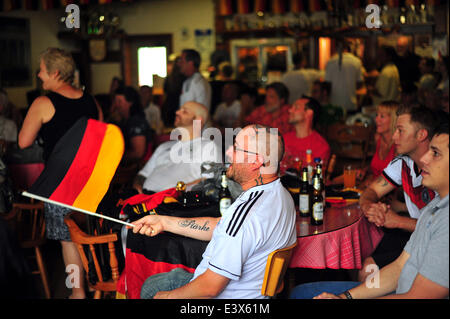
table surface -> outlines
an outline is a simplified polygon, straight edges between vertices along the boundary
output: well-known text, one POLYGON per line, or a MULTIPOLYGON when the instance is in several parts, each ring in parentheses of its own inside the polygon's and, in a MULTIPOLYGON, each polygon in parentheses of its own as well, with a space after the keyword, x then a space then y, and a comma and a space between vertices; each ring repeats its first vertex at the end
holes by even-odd
POLYGON ((353 205, 340 206, 336 206, 326 207, 324 213, 324 220, 322 225, 317 226, 311 225, 310 218, 302 217, 299 216, 298 211, 297 214, 296 222, 297 232, 297 237, 306 237, 325 233, 337 230, 348 226, 358 221, 362 215, 362 212, 358 204, 351 204, 353 205))

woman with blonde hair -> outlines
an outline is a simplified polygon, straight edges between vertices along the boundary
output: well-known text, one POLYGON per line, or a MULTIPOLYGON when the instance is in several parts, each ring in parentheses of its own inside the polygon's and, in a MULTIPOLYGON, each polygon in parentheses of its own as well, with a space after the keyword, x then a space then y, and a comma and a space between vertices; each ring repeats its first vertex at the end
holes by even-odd
POLYGON ((383 170, 396 155, 395 145, 392 138, 395 130, 396 121, 397 117, 396 112, 400 104, 395 101, 384 101, 376 108, 377 114, 375 120, 376 128, 375 137, 376 145, 376 149, 370 165, 370 169, 373 179, 381 175, 383 170))
MULTIPOLYGON (((396 112, 400 104, 395 101, 384 101, 376 107, 377 114, 375 120, 376 129, 375 134, 376 149, 369 166, 358 170, 356 175, 359 182, 358 188, 362 189, 380 175, 381 175, 384 169, 396 155, 395 145, 392 138, 395 128, 397 117, 396 112)), ((331 184, 338 184, 343 183, 343 175, 341 175, 332 179, 331 184)))
MULTIPOLYGON (((40 55, 40 71, 38 76, 42 81, 43 89, 49 91, 47 95, 36 98, 29 108, 18 137, 18 144, 20 148, 30 147, 39 136, 43 140, 44 158, 45 162, 61 137, 82 117, 103 120, 101 109, 92 96, 72 85, 75 72, 75 63, 70 53, 58 48, 49 48, 40 55)), ((45 203, 46 236, 50 239, 60 241, 62 246, 62 253, 65 265, 77 265, 80 272, 80 285, 73 285, 71 298, 85 298, 83 269, 81 260, 75 244, 71 241, 70 234, 67 227, 64 223, 64 216, 72 210, 45 203)))

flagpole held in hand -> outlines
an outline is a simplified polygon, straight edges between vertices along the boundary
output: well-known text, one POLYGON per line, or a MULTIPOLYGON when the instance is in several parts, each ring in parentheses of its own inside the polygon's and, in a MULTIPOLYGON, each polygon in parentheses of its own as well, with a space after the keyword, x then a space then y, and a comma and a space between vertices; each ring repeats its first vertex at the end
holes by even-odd
POLYGON ((123 224, 127 226, 134 227, 135 225, 126 222, 121 220, 110 217, 105 215, 99 214, 82 209, 59 202, 40 196, 24 191, 22 194, 24 196, 36 199, 48 203, 57 205, 70 209, 83 213, 97 217, 109 220, 118 223, 123 224))

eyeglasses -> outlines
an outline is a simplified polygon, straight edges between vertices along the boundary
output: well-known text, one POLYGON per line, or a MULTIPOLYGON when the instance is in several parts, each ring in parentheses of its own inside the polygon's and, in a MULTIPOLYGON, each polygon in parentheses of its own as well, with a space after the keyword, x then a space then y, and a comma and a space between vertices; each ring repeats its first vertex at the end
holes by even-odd
POLYGON ((244 152, 245 153, 257 155, 259 154, 257 152, 253 152, 251 151, 245 150, 236 146, 236 136, 233 136, 233 142, 232 146, 233 148, 233 152, 240 151, 244 152))
POLYGON ((242 149, 243 148, 238 148, 234 143, 233 146, 233 150, 234 152, 239 151, 241 151, 245 153, 251 154, 258 155, 258 153, 242 149))

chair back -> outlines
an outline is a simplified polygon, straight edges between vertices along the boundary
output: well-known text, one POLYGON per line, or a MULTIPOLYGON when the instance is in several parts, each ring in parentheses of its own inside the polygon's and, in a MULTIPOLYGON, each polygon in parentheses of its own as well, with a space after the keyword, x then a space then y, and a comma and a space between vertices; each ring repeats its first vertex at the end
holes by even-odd
MULTIPOLYGON (((101 291, 108 292, 112 292, 116 291, 116 286, 119 276, 118 261, 116 255, 114 243, 118 240, 117 234, 114 233, 101 235, 89 235, 82 231, 75 221, 77 212, 72 212, 65 216, 64 221, 69 229, 72 242, 75 243, 79 252, 88 281, 89 285, 96 290, 94 298, 98 299, 101 295, 101 291), (102 269, 103 264, 97 254, 100 250, 102 244, 107 244, 109 255, 110 280, 104 280, 105 269, 102 269), (94 268, 90 271, 95 271, 98 281, 94 284, 89 281, 89 271, 92 266, 94 268)), ((106 263, 109 261, 103 261, 106 263)))
POLYGON ((283 278, 289 263, 294 248, 297 244, 296 241, 293 245, 280 249, 274 251, 269 255, 266 266, 265 271, 264 279, 261 291, 262 295, 272 297, 276 294, 282 291, 284 284, 283 278))
POLYGON ((362 125, 354 124, 356 125, 348 125, 341 123, 335 123, 328 128, 327 133, 327 138, 333 153, 342 158, 362 160, 362 167, 365 167, 367 157, 370 143, 373 138, 373 127, 366 127, 362 125))
POLYGON ((20 244, 24 248, 30 248, 40 246, 46 242, 45 233, 44 206, 43 202, 25 203, 14 203, 7 219, 9 219, 10 223, 17 233, 20 244))
POLYGON ((21 247, 27 250, 34 250, 34 257, 38 268, 31 273, 33 274, 39 274, 41 278, 46 298, 50 300, 51 294, 45 262, 42 254, 40 248, 46 242, 45 231, 44 204, 43 202, 36 202, 32 201, 28 203, 17 202, 13 204, 11 211, 7 214, 5 218, 17 235, 21 247))

